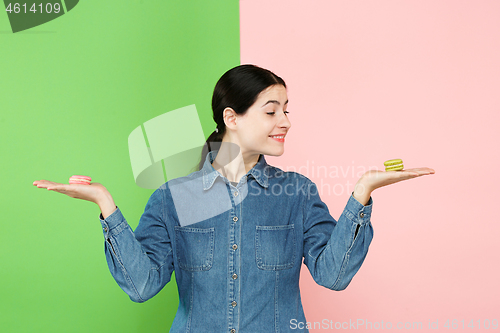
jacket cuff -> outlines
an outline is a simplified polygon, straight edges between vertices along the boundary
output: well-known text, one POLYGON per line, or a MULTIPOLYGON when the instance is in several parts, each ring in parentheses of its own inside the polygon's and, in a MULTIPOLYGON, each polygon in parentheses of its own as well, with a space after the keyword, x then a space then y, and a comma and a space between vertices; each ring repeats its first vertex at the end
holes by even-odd
POLYGON ((372 210, 373 201, 371 197, 366 205, 362 205, 359 201, 355 199, 352 193, 346 206, 345 212, 348 218, 354 222, 363 225, 370 223, 370 219, 372 210))
POLYGON ((115 235, 121 231, 122 231, 124 227, 123 228, 124 224, 126 227, 126 221, 121 212, 119 208, 117 207, 114 212, 109 215, 106 219, 103 218, 102 213, 99 216, 99 217, 105 237, 108 238, 108 234, 111 233, 115 235))

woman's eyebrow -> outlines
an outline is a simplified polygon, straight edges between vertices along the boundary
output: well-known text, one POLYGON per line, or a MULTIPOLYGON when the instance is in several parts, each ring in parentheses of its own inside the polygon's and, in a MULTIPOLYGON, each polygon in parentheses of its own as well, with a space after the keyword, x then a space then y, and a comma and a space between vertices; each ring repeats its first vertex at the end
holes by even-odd
MULTIPOLYGON (((280 105, 280 102, 276 100, 270 100, 266 102, 262 107, 266 106, 267 104, 271 103, 275 104, 280 105)), ((288 102, 288 99, 284 104, 285 106, 288 102)))

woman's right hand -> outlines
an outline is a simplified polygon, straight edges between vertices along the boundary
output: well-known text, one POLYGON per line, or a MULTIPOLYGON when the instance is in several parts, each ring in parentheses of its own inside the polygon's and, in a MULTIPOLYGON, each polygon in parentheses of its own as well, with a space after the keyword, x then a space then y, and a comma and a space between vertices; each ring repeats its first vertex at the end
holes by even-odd
POLYGON ((103 217, 105 218, 111 214, 116 208, 116 206, 111 195, 103 185, 99 183, 91 183, 90 185, 72 184, 66 184, 58 183, 46 180, 39 180, 32 183, 39 188, 45 188, 50 191, 53 191, 67 195, 71 197, 90 201, 95 203, 100 207, 103 217))

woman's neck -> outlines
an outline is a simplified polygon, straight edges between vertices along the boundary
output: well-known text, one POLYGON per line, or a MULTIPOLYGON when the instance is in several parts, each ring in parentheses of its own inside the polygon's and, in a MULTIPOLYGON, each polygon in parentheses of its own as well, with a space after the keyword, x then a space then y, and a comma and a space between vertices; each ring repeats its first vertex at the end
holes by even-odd
POLYGON ((260 154, 242 153, 237 144, 223 141, 212 165, 218 172, 232 182, 237 182, 250 170, 255 166, 259 159, 260 154))

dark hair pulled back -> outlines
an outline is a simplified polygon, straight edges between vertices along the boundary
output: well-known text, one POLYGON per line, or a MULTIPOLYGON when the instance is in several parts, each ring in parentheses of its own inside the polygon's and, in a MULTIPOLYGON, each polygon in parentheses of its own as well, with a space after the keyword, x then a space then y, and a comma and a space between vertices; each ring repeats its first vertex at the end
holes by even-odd
POLYGON ((212 101, 213 118, 217 126, 216 130, 207 138, 205 146, 203 149, 199 169, 203 167, 207 153, 212 150, 218 150, 223 137, 226 131, 226 127, 223 118, 223 112, 225 108, 230 107, 239 115, 244 114, 256 101, 260 93, 271 86, 278 84, 286 87, 284 80, 269 70, 250 64, 246 64, 232 68, 222 75, 215 86, 212 101))

